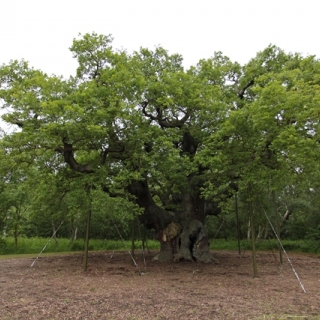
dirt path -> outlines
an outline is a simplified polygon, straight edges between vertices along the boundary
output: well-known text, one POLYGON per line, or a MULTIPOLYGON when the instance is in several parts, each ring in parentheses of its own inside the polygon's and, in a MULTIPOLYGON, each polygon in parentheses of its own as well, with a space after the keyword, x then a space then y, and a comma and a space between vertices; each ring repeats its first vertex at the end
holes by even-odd
POLYGON ((280 267, 272 253, 258 253, 259 279, 252 278, 252 263, 250 251, 240 259, 236 252, 218 252, 214 254, 219 260, 220 264, 178 263, 161 263, 151 260, 155 253, 146 256, 146 270, 141 254, 136 257, 138 268, 132 265, 128 252, 116 252, 111 260, 111 252, 90 253, 88 273, 82 273, 82 254, 41 258, 30 268, 33 259, 27 258, 0 260, 0 319, 116 319, 320 319, 320 256, 290 254, 290 258, 307 292, 303 292, 288 262, 280 267))

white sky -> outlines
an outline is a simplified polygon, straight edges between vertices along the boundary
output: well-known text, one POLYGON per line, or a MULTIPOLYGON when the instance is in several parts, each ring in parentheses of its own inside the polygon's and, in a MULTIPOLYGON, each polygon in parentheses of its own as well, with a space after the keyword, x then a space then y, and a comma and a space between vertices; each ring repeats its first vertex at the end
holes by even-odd
POLYGON ((114 48, 124 48, 131 52, 142 46, 152 49, 159 44, 171 53, 179 53, 183 55, 186 67, 196 64, 200 59, 211 57, 215 51, 221 51, 232 59, 241 63, 245 63, 270 44, 274 44, 290 52, 299 52, 305 54, 313 54, 320 58, 320 42, 319 38, 320 26, 320 0, 270 0, 266 1, 258 0, 157 0, 0 0, 0 64, 7 63, 12 59, 25 59, 34 67, 51 74, 68 76, 75 73, 76 63, 69 49, 73 40, 79 33, 96 32, 100 34, 112 34, 114 38, 114 48))

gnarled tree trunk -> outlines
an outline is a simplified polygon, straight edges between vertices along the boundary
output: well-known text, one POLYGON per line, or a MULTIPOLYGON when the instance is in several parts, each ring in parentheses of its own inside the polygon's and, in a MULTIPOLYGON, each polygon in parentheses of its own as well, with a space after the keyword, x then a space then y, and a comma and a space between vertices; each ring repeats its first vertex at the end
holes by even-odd
POLYGON ((129 187, 129 191, 136 197, 138 205, 144 208, 144 212, 140 217, 141 222, 147 227, 155 229, 157 239, 160 241, 161 247, 160 253, 154 258, 160 261, 167 261, 171 260, 176 261, 184 260, 193 261, 199 261, 207 263, 215 261, 210 252, 208 235, 203 223, 209 207, 204 200, 187 192, 183 195, 175 197, 175 201, 180 209, 173 212, 169 212, 156 205, 151 195, 146 181, 139 181, 132 183, 129 187))

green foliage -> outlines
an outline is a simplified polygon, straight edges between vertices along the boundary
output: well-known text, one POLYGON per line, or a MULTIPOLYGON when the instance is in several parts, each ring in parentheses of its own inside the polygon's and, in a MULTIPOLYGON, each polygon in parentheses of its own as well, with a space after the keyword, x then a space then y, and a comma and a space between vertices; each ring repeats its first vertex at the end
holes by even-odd
MULTIPOLYGON (((77 76, 65 79, 31 68, 26 61, 13 61, 0 67, 0 91, 1 107, 6 111, 2 118, 9 124, 17 126, 17 130, 0 136, 0 230, 8 230, 8 234, 49 237, 63 220, 59 235, 71 239, 83 236, 88 208, 92 210, 92 238, 115 239, 119 237, 117 229, 128 239, 132 221, 143 212, 127 189, 135 181, 147 181, 154 202, 170 215, 179 209, 174 200, 175 195, 188 193, 219 203, 225 223, 220 231, 226 239, 236 234, 233 197, 237 191, 239 199, 240 234, 244 239, 248 228, 248 203, 252 204, 257 225, 268 234, 265 211, 274 218, 281 216, 281 235, 293 239, 301 239, 311 227, 320 223, 319 202, 320 155, 319 144, 320 62, 313 56, 303 57, 298 54, 288 54, 276 46, 270 46, 260 52, 245 65, 234 62, 219 52, 187 70, 183 68, 181 55, 168 53, 164 48, 158 47, 153 50, 143 48, 130 54, 112 47, 112 37, 93 33, 75 38, 70 49, 78 63, 77 76), (271 194, 276 194, 275 209, 271 194)), ((210 216, 206 221, 211 237, 215 235, 221 223, 210 216)))
POLYGON ((318 251, 320 248, 320 225, 318 225, 317 228, 310 228, 307 233, 306 238, 307 239, 312 241, 315 242, 315 251, 318 251))

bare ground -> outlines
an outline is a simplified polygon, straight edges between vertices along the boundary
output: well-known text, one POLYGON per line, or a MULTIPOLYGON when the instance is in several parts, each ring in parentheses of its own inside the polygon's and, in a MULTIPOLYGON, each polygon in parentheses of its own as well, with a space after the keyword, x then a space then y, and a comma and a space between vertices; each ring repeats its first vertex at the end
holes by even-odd
POLYGON ((251 253, 247 252, 240 259, 236 252, 218 252, 214 254, 221 263, 207 264, 185 262, 175 263, 162 263, 152 260, 155 252, 145 256, 145 263, 141 253, 136 255, 137 266, 134 266, 128 252, 101 252, 90 253, 88 270, 85 274, 82 270, 82 254, 42 257, 30 268, 34 259, 26 258, 0 260, 0 319, 138 319, 320 319, 320 257, 315 255, 289 254, 291 261, 307 292, 304 293, 287 260, 280 266, 275 255, 271 252, 260 252, 257 257, 258 263, 259 278, 253 278, 251 253))

